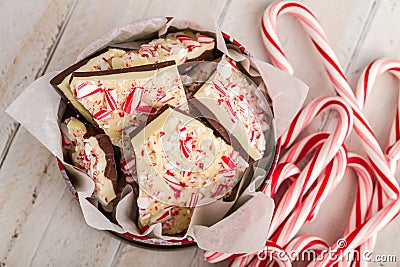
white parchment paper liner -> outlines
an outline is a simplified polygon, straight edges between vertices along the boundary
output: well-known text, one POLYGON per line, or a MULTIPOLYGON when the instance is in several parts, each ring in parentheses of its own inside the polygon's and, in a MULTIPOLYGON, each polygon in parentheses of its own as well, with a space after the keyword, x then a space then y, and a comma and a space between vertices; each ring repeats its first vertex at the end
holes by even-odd
MULTIPOLYGON (((252 76, 260 76, 272 101, 276 123, 277 137, 286 129, 302 105, 308 92, 307 86, 298 79, 279 70, 270 65, 227 48, 220 30, 208 19, 191 11, 191 21, 175 18, 169 21, 164 17, 153 18, 140 20, 114 30, 98 39, 90 45, 78 56, 78 60, 110 44, 133 41, 139 38, 145 38, 156 32, 163 35, 171 25, 178 29, 189 28, 205 32, 213 33, 216 38, 218 49, 243 65, 252 76)), ((209 205, 196 208, 187 234, 196 240, 201 249, 231 253, 249 253, 263 249, 274 206, 274 201, 261 193, 254 192, 255 184, 265 177, 265 170, 255 168, 254 173, 257 178, 252 182, 236 202, 229 202, 217 201, 209 205), (227 217, 223 219, 224 214, 235 204, 237 210, 227 217)), ((19 96, 6 112, 19 122, 58 158, 63 160, 61 141, 61 136, 58 123, 58 111, 61 98, 50 85, 49 81, 58 73, 53 72, 45 75, 34 82, 19 96)), ((73 166, 63 161, 67 171, 71 174, 71 181, 76 188, 80 204, 85 220, 90 226, 102 230, 110 230, 120 233, 129 232, 140 235, 135 223, 131 219, 135 211, 132 189, 128 186, 124 191, 116 210, 116 218, 120 225, 115 224, 105 217, 92 203, 90 198, 94 189, 94 183, 87 175, 73 166)), ((161 223, 149 228, 143 235, 148 235, 166 239, 182 239, 182 237, 166 237, 161 234, 161 223)))

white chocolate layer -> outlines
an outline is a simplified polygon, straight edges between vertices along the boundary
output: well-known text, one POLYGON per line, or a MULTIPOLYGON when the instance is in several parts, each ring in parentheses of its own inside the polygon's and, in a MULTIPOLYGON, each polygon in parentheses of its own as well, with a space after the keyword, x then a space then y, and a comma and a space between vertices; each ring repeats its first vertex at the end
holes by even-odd
POLYGON ((143 190, 139 190, 139 196, 137 201, 139 209, 139 225, 142 230, 146 226, 158 223, 162 223, 162 230, 163 234, 169 235, 173 235, 185 232, 188 228, 192 215, 193 209, 182 207, 168 205, 161 202, 153 198, 145 192, 143 190))
POLYGON ((86 140, 85 147, 86 155, 90 163, 90 167, 88 171, 88 175, 92 178, 95 184, 94 196, 98 199, 101 204, 105 206, 109 204, 116 196, 113 185, 111 180, 105 177, 105 172, 107 163, 106 156, 103 150, 99 147, 98 141, 95 137, 91 137, 86 140))
POLYGON ((132 123, 138 124, 142 121, 137 121, 137 117, 141 115, 146 117, 149 113, 159 109, 165 104, 169 104, 173 106, 180 106, 186 103, 186 97, 176 65, 153 71, 132 72, 109 75, 82 77, 74 77, 71 82, 71 88, 76 98, 85 108, 99 125, 111 139, 113 144, 117 146, 121 146, 122 130, 126 122, 125 119, 129 119, 132 123))
POLYGON ((216 199, 221 197, 235 185, 241 174, 248 165, 231 146, 227 144, 220 138, 214 136, 213 131, 197 120, 172 108, 168 108, 131 139, 135 152, 139 186, 150 195, 162 202, 172 205, 191 207, 195 206, 198 200, 205 198, 216 199))

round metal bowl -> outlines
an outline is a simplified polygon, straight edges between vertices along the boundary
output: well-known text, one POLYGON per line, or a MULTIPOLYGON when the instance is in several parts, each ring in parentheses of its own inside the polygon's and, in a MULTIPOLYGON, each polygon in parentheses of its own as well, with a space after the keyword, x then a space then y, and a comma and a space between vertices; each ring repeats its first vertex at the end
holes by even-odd
MULTIPOLYGON (((161 249, 182 248, 191 246, 195 244, 195 241, 189 237, 182 240, 166 240, 162 239, 143 236, 138 236, 128 232, 122 234, 111 231, 107 231, 114 236, 124 241, 134 245, 138 245, 157 249, 161 249)), ((269 139, 274 143, 269 145, 273 148, 272 149, 271 153, 268 157, 268 163, 264 166, 267 172, 267 175, 265 179, 260 188, 269 180, 277 164, 280 150, 279 142, 275 142, 275 136, 270 136, 269 139)), ((77 192, 74 187, 70 180, 66 171, 61 161, 57 158, 59 168, 62 175, 67 185, 74 197, 78 200, 77 192)), ((226 33, 222 33, 227 43, 231 43, 238 47, 244 54, 249 55, 248 51, 241 44, 226 33)))

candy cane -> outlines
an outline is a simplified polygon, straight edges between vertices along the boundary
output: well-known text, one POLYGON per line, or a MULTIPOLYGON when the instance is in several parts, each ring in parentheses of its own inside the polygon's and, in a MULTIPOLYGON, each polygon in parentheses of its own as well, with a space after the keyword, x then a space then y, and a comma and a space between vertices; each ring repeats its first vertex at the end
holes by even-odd
MULTIPOLYGON (((370 94, 376 80, 380 75, 386 72, 393 74, 398 78, 400 78, 400 61, 393 59, 380 59, 372 62, 364 69, 357 83, 356 92, 357 102, 361 109, 365 109, 366 102, 370 94)), ((392 124, 388 144, 386 147, 385 154, 392 173, 394 174, 400 155, 399 143, 400 137, 400 122, 399 109, 400 97, 397 108, 396 115, 392 124)), ((382 209, 384 205, 388 202, 390 198, 384 192, 380 184, 375 184, 375 191, 369 215, 370 216, 382 209)), ((377 235, 373 236, 361 246, 361 250, 373 250, 376 238, 377 235)))
MULTIPOLYGON (((329 133, 318 133, 316 134, 312 134, 298 141, 281 157, 281 161, 284 162, 279 164, 276 169, 278 175, 280 175, 279 170, 279 166, 284 165, 284 166, 289 165, 299 164, 301 160, 303 160, 308 154, 313 153, 315 149, 319 149, 325 143, 329 136, 329 133)), ((274 195, 280 184, 279 181, 276 186, 272 185, 274 182, 275 171, 272 176, 271 183, 271 188, 274 188, 274 195)), ((297 169, 299 168, 295 165, 297 169)), ((296 179, 298 176, 296 174, 296 179)), ((290 177, 289 175, 286 177, 290 177)), ((290 174, 292 173, 287 173, 290 174)))
POLYGON ((323 97, 315 100, 309 104, 298 114, 289 128, 281 137, 282 147, 287 147, 296 139, 298 135, 314 117, 322 111, 328 108, 336 110, 339 114, 338 124, 333 134, 331 134, 319 151, 316 152, 316 156, 308 163, 294 183, 286 192, 282 199, 277 206, 275 212, 275 216, 270 226, 270 230, 274 232, 282 221, 286 218, 298 202, 299 197, 310 188, 325 167, 333 158, 347 137, 352 126, 353 119, 351 111, 342 99, 337 97, 323 97))
MULTIPOLYGON (((356 89, 356 95, 358 104, 362 110, 364 109, 367 99, 370 94, 376 80, 380 75, 387 72, 392 74, 400 80, 400 60, 390 59, 380 59, 372 62, 364 69, 358 81, 356 89)), ((389 140, 388 144, 386 148, 386 158, 389 163, 390 168, 393 174, 394 173, 397 165, 397 163, 400 158, 400 112, 399 108, 400 104, 400 98, 399 96, 398 104, 395 117, 391 128, 389 140)))
MULTIPOLYGON (((353 230, 358 226, 365 222, 368 218, 368 212, 370 208, 373 195, 373 190, 374 178, 372 170, 369 165, 367 161, 360 156, 353 153, 348 153, 348 166, 352 168, 356 173, 358 180, 358 190, 355 202, 347 225, 345 231, 345 235, 349 234, 353 230)), ((360 256, 363 252, 367 250, 372 250, 371 243, 366 241, 366 245, 356 248, 360 256)), ((350 262, 348 262, 348 259, 344 258, 343 261, 339 262, 338 265, 340 267, 349 266, 350 262)), ((362 261, 364 266, 368 265, 368 263, 362 261)), ((356 264, 362 264, 357 259, 356 264)))
POLYGON ((257 257, 253 260, 247 257, 239 258, 235 259, 230 265, 230 267, 245 267, 243 266, 252 267, 257 267, 266 266, 267 263, 273 261, 279 265, 277 266, 284 267, 292 267, 291 259, 286 250, 282 247, 271 241, 267 241, 265 248, 261 251, 257 253, 257 257))
POLYGON ((337 185, 341 180, 345 172, 347 164, 347 151, 342 147, 341 147, 335 157, 334 160, 329 163, 324 174, 323 178, 318 181, 316 186, 309 192, 305 198, 282 225, 277 230, 272 237, 272 241, 280 245, 285 246, 295 235, 314 212, 314 209, 324 201, 328 195, 337 185))
MULTIPOLYGON (((294 236, 304 223, 316 207, 323 201, 327 194, 327 193, 320 189, 333 189, 340 180, 340 177, 343 177, 346 167, 343 161, 341 166, 331 166, 331 169, 327 168, 328 172, 331 171, 324 179, 322 184, 318 184, 319 188, 314 188, 307 198, 294 212, 275 234, 272 240, 278 244, 283 245, 294 236), (325 182, 327 186, 322 186, 325 182), (320 193, 321 197, 317 198, 320 193), (331 170, 337 170, 335 172, 331 170), (336 178, 336 184, 334 181, 336 178)), ((367 162, 361 157, 353 153, 349 153, 347 165, 355 170, 360 181, 359 191, 352 215, 354 219, 350 221, 346 231, 349 232, 352 226, 356 227, 365 221, 372 195, 373 183, 373 178, 372 171, 367 162)), ((287 246, 287 251, 291 251, 294 249, 289 245, 294 241, 291 241, 287 246)), ((341 262, 342 266, 347 266, 345 262, 341 262)), ((253 262, 258 260, 253 259, 253 262)), ((330 165, 335 162, 334 160, 330 165)), ((338 154, 340 155, 340 150, 338 154)))
POLYGON ((276 167, 273 173, 272 173, 270 181, 260 190, 272 198, 273 198, 280 185, 286 180, 290 178, 297 178, 301 171, 297 166, 297 165, 305 156, 313 151, 324 143, 329 136, 329 133, 319 133, 315 134, 312 134, 298 141, 286 151, 286 153, 280 157, 280 163, 276 167))
POLYGON ((351 251, 366 241, 399 215, 400 213, 400 198, 392 201, 386 206, 367 221, 363 224, 359 226, 353 231, 344 238, 344 244, 337 244, 331 247, 331 251, 335 253, 327 257, 322 260, 317 262, 312 262, 307 266, 323 267, 327 267, 331 266, 335 264, 337 260, 339 255, 344 255, 348 252, 351 251))
MULTIPOLYGON (((367 121, 361 112, 357 102, 334 54, 327 41, 326 37, 314 16, 307 8, 298 3, 285 1, 273 4, 267 10, 264 16, 263 23, 264 41, 274 64, 280 68, 290 73, 294 73, 291 67, 287 61, 275 32, 276 28, 276 20, 279 14, 288 13, 295 14, 301 21, 310 35, 314 44, 317 48, 318 52, 323 56, 325 68, 338 94, 344 98, 350 105, 356 116, 355 122, 356 132, 364 142, 363 144, 368 155, 373 164, 373 169, 381 185, 391 198, 395 198, 398 194, 398 186, 386 163, 385 158, 367 121), (272 18, 270 22, 266 20, 272 18)), ((297 167, 281 161, 282 170, 275 181, 271 181, 271 185, 268 192, 272 194, 277 190, 273 186, 272 182, 279 184, 286 178, 285 176, 291 173, 297 177, 297 167)), ((304 127, 301 123, 297 125, 294 123, 288 131, 286 137, 284 134, 282 137, 284 147, 289 146, 304 127)), ((400 144, 394 143, 392 151, 400 151, 400 144)), ((304 194, 304 188, 300 188, 296 193, 301 192, 300 195, 304 194)), ((241 257, 241 261, 249 262, 247 258, 241 257)), ((300 181, 300 176, 295 180, 294 185, 300 181)), ((231 257, 242 256, 244 255, 233 255, 231 257)), ((302 120, 306 126, 306 119, 302 120)), ((255 263, 252 260, 251 264, 255 263)))
MULTIPOLYGON (((343 176, 346 164, 344 163, 346 156, 345 150, 342 147, 336 155, 336 157, 339 157, 336 164, 334 167, 327 167, 328 171, 325 176, 325 183, 322 183, 319 188, 319 191, 315 193, 314 199, 309 199, 308 204, 308 208, 301 209, 297 209, 297 211, 301 211, 304 218, 301 224, 297 221, 297 228, 301 227, 307 219, 308 215, 314 212, 313 208, 318 205, 318 200, 323 201, 330 190, 325 190, 328 188, 334 183, 336 185, 339 180, 338 177, 340 178, 343 176), (336 166, 338 164, 340 164, 340 168, 336 166)), ((329 134, 323 133, 318 133, 320 134, 311 135, 303 139, 293 147, 297 150, 297 153, 292 153, 293 148, 290 149, 287 154, 298 155, 298 157, 294 158, 295 162, 300 160, 305 148, 308 147, 308 153, 316 148, 320 147, 329 136, 329 134), (309 142, 313 140, 312 145, 308 146, 307 145, 312 143, 309 142)), ((252 254, 248 255, 241 254, 235 255, 220 253, 211 253, 206 254, 206 259, 212 262, 220 261, 234 258, 238 258, 232 262, 233 266, 240 263, 240 266, 246 266, 247 263, 251 262, 254 257, 252 254), (213 258, 208 257, 212 254, 213 258), (214 257, 218 254, 218 258, 214 257)), ((292 223, 296 222, 299 218, 292 218, 292 223)), ((274 173, 274 175, 282 176, 282 174, 278 174, 274 173)), ((293 231, 294 234, 298 231, 293 231)), ((281 166, 285 165, 283 162, 281 166)), ((289 176, 290 175, 291 171, 289 171, 289 176)))
POLYGON ((326 36, 313 13, 306 7, 300 3, 293 1, 280 1, 272 4, 265 10, 262 21, 262 37, 273 64, 279 68, 293 75, 293 69, 288 61, 278 38, 276 31, 276 23, 279 16, 287 13, 295 16, 301 23, 309 35, 318 52, 322 57, 322 61, 326 71, 335 88, 337 94, 344 98, 353 110, 355 116, 355 120, 354 124, 356 132, 363 142, 362 144, 367 153, 369 158, 373 164, 373 169, 382 187, 391 199, 396 198, 399 194, 399 187, 386 161, 385 156, 381 150, 378 142, 368 122, 358 106, 358 103, 350 87, 342 69, 334 53, 327 40, 326 36))
MULTIPOLYGON (((273 173, 270 181, 262 191, 263 192, 273 197, 281 184, 287 179, 291 177, 297 178, 300 171, 295 164, 296 164, 306 155, 310 153, 315 149, 320 147, 326 140, 330 135, 327 133, 316 133, 318 134, 313 134, 304 138, 299 141, 288 150, 282 158, 284 163, 280 163, 276 168, 273 173), (290 161, 292 162, 285 162, 290 161)), ((251 262, 255 263, 249 255, 241 256, 232 262, 232 266, 246 266, 251 262)), ((226 254, 225 257, 232 257, 232 255, 226 254)))
POLYGON ((272 198, 274 197, 279 187, 283 182, 292 177, 293 177, 297 178, 301 171, 300 170, 295 164, 289 162, 285 163, 281 163, 277 165, 272 174, 270 182, 266 185, 268 186, 261 191, 272 198))
MULTIPOLYGON (((312 260, 312 258, 318 255, 322 251, 326 251, 329 247, 323 239, 316 237, 308 235, 304 235, 295 238, 288 244, 284 250, 275 250, 275 255, 277 251, 278 253, 286 256, 280 258, 271 256, 274 252, 268 254, 267 253, 268 257, 260 257, 260 253, 256 258, 251 259, 247 258, 239 258, 234 260, 230 265, 230 267, 239 267, 252 266, 256 267, 262 266, 266 266, 269 262, 274 261, 281 265, 280 262, 283 258, 284 260, 299 261, 307 261, 312 260), (307 260, 305 257, 307 254, 307 260)), ((267 245, 266 250, 271 250, 267 245)))
POLYGON ((211 263, 215 263, 219 262, 236 258, 242 256, 246 255, 245 253, 239 254, 230 254, 226 253, 209 251, 205 251, 204 254, 204 259, 209 262, 211 263))
POLYGON ((302 253, 306 251, 314 251, 319 254, 322 250, 327 250, 329 247, 326 242, 322 239, 321 238, 309 235, 305 235, 294 238, 288 245, 287 245, 285 249, 289 254, 290 258, 292 256, 291 253, 297 253, 295 254, 298 260, 304 260, 303 255, 301 258, 302 253))
MULTIPOLYGON (((341 155, 343 158, 338 160, 339 165, 333 166, 327 168, 328 172, 322 183, 309 194, 306 201, 296 209, 294 214, 285 223, 283 228, 277 234, 278 238, 272 239, 274 241, 278 244, 282 245, 293 237, 311 214, 315 213, 313 210, 325 199, 328 193, 335 187, 340 180, 338 178, 343 177, 346 167, 346 163, 344 162, 345 152, 342 148, 334 159, 341 155), (326 190, 330 188, 331 190, 326 190)), ((372 171, 366 161, 362 158, 354 153, 350 153, 349 156, 348 166, 353 168, 356 172, 360 180, 360 187, 358 200, 353 211, 356 215, 355 223, 358 223, 359 218, 365 219, 367 210, 369 206, 370 199, 372 195, 372 171), (363 203, 358 202, 363 200, 363 203)), ((250 261, 254 266, 259 266, 256 259, 253 257, 243 256, 233 261, 232 266, 246 266, 250 261)), ((326 134, 319 133, 321 134, 312 135, 299 142, 305 144, 310 140, 315 140, 314 136, 319 136, 326 138, 326 134)))
MULTIPOLYGON (((278 227, 285 219, 297 204, 300 197, 308 190, 318 177, 322 171, 334 157, 347 137, 352 126, 353 119, 351 110, 341 98, 337 97, 321 97, 308 104, 296 117, 287 131, 281 138, 283 148, 290 145, 297 137, 300 132, 321 112, 329 108, 335 110, 339 113, 338 125, 333 134, 330 134, 326 141, 316 153, 311 161, 308 163, 294 183, 285 194, 279 204, 276 208, 274 218, 270 226, 270 233, 275 232, 278 227)), ((214 254, 210 252, 206 255, 206 260, 213 262, 235 258, 244 255, 234 255, 219 253, 214 254)))
POLYGON ((368 211, 370 207, 371 201, 373 195, 373 191, 374 177, 370 166, 367 161, 360 156, 353 153, 349 153, 348 158, 348 164, 356 173, 358 180, 358 190, 355 203, 354 203, 349 222, 346 227, 345 234, 347 234, 365 221, 368 216, 368 211))
POLYGON ((305 157, 316 148, 320 146, 324 143, 325 143, 329 136, 329 134, 327 133, 315 133, 301 139, 294 144, 281 156, 279 161, 280 163, 287 162, 295 162, 296 164, 300 162, 305 157))
MULTIPOLYGON (((284 180, 292 176, 294 172, 296 178, 298 169, 295 164, 297 164, 308 154, 312 153, 315 149, 319 149, 329 137, 329 133, 318 133, 316 134, 312 134, 302 139, 292 146, 281 158, 282 163, 279 164, 273 174, 270 185, 274 183, 274 178, 277 174, 279 180, 275 182, 278 184, 270 188, 274 195, 277 189, 284 180), (280 177, 285 175, 286 173, 287 177, 280 177), (281 165, 283 168, 279 168, 281 165)), ((232 261, 234 263, 252 262, 252 264, 261 264, 254 259, 254 255, 246 255, 232 261)), ((332 178, 336 178, 338 176, 342 177, 343 174, 334 174, 332 178)), ((314 212, 312 209, 309 214, 313 214, 314 212)))
MULTIPOLYGON (((320 238, 308 235, 304 235, 295 238, 286 246, 284 254, 288 254, 289 260, 296 261, 311 260, 313 256, 320 254, 320 252, 329 248, 325 241, 320 238), (305 259, 305 255, 307 255, 307 259, 305 259)), ((264 266, 270 260, 277 260, 270 257, 264 261, 262 261, 262 257, 258 257, 253 259, 245 258, 239 258, 231 263, 230 267, 255 266, 264 266)))

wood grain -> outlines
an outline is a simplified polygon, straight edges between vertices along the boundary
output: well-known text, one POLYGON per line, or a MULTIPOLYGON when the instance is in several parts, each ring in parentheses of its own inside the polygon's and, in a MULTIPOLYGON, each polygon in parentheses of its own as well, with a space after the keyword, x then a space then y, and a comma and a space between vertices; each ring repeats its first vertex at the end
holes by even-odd
POLYGON ((57 206, 58 201, 65 190, 65 185, 61 178, 56 166, 54 157, 35 139, 23 128, 16 134, 16 140, 21 140, 18 142, 14 142, 10 148, 12 152, 6 159, 0 173, 0 193, 1 197, 0 212, 0 222, 1 228, 0 237, 2 241, 0 244, 0 261, 15 266, 20 266, 31 260, 44 232, 45 228, 57 206), (33 151, 28 154, 27 151, 33 151))
POLYGON ((62 33, 63 25, 67 18, 74 4, 74 0, 64 0, 60 1, 41 1, 35 2, 27 1, 2 1, 0 8, 0 15, 5 23, 1 23, 0 30, 2 34, 2 43, 10 44, 3 48, 0 59, 1 64, 0 69, 0 120, 3 124, 0 128, 0 167, 2 163, 17 129, 18 124, 9 117, 4 111, 9 104, 19 95, 26 86, 32 82, 42 74, 46 67, 56 46, 58 39, 62 33))

